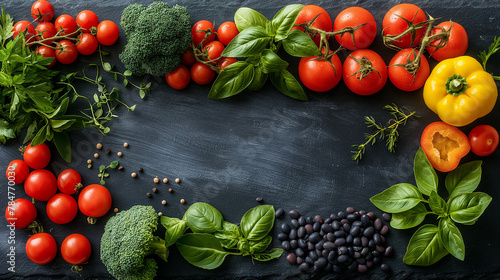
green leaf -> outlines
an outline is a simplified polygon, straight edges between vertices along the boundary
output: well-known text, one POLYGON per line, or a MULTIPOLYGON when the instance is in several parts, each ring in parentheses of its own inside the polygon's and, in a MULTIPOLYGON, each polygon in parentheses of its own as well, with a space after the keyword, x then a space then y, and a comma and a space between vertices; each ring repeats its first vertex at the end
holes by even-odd
POLYGON ((10 128, 10 124, 4 119, 0 119, 0 143, 5 144, 8 139, 11 139, 16 137, 14 130, 10 128))
POLYGON ((71 144, 69 135, 65 132, 54 132, 53 141, 56 147, 56 148, 61 156, 66 162, 71 163, 72 159, 71 144))
POLYGON ((101 178, 100 183, 101 185, 105 185, 105 181, 102 179, 101 178))
POLYGON ((214 82, 208 95, 209 98, 216 99, 226 98, 234 95, 239 93, 245 89, 252 82, 254 75, 254 66, 243 61, 239 61, 228 66, 219 74, 214 82))
POLYGON ((175 245, 186 261, 195 266, 206 269, 214 269, 220 266, 230 253, 225 251, 224 250, 217 238, 210 234, 198 233, 188 233, 179 238, 175 245))
POLYGON ((110 132, 110 128, 109 127, 105 127, 103 131, 104 134, 106 134, 110 132))
POLYGON ((245 29, 238 34, 226 47, 223 52, 221 56, 228 57, 247 57, 260 54, 262 50, 266 49, 272 41, 272 37, 268 35, 263 27, 259 26, 250 26, 245 29))
POLYGON ((254 77, 252 81, 248 87, 247 87, 249 90, 256 91, 260 90, 264 85, 266 82, 268 78, 268 74, 264 73, 262 69, 262 66, 258 65, 254 65, 254 77))
POLYGON ((124 79, 123 82, 124 87, 128 87, 127 86, 129 82, 128 79, 124 79))
POLYGON ((117 161, 112 161, 109 165, 109 167, 113 169, 117 167, 119 164, 119 162, 117 161))
POLYGON ((181 220, 177 218, 171 218, 166 216, 162 216, 161 219, 161 223, 164 227, 166 229, 165 236, 165 246, 168 247, 176 243, 179 238, 184 234, 187 229, 187 223, 185 220, 181 220))
POLYGON ((112 67, 110 63, 106 62, 105 61, 102 65, 104 70, 107 72, 110 72, 112 69, 112 67))
POLYGON ((191 205, 185 213, 185 217, 189 227, 193 232, 198 233, 212 233, 218 230, 222 229, 222 224, 223 218, 221 213, 217 209, 210 205, 202 202, 198 202, 191 205))
POLYGON ((481 179, 482 170, 481 167, 482 161, 472 161, 459 166, 448 174, 445 179, 445 186, 451 198, 452 197, 460 194, 472 192, 478 187, 481 179))
POLYGON ((310 36, 299 30, 294 29, 290 31, 287 37, 282 41, 284 50, 289 54, 296 57, 308 57, 317 56, 321 54, 317 46, 311 38, 310 36))
POLYGON ((483 213, 490 203, 492 199, 492 197, 485 193, 479 192, 472 193, 466 193, 457 195, 451 198, 448 202, 449 215, 453 221, 464 224, 473 222, 477 220, 483 213))
POLYGON ((143 99, 145 98, 146 94, 146 92, 144 90, 140 89, 139 92, 140 98, 143 99))
POLYGON ((266 49, 261 52, 260 60, 261 62, 261 68, 264 73, 279 72, 286 69, 289 63, 280 58, 277 54, 272 51, 268 49, 266 49))
MULTIPOLYGON (((30 141, 36 134, 38 127, 38 123, 35 121, 33 121, 29 126, 27 129, 26 135, 23 141, 23 143, 26 143, 30 141)), ((0 125, 0 131, 1 129, 1 123, 0 125)), ((1 131, 0 133, 1 135, 1 131)))
POLYGON ((267 18, 265 17, 260 13, 250 8, 242 7, 237 10, 234 16, 234 20, 237 27, 240 32, 247 28, 247 27, 254 26, 260 26, 264 28, 266 28, 266 22, 268 22, 267 18))
POLYGON ((439 215, 443 215, 447 213, 447 205, 444 199, 439 196, 436 192, 437 191, 432 191, 429 198, 429 205, 431 209, 435 214, 439 215))
POLYGON ((425 219, 426 215, 430 213, 422 202, 421 202, 414 207, 406 211, 392 214, 392 217, 390 223, 391 227, 398 229, 406 229, 414 227, 422 223, 425 219))
POLYGON ((103 110, 101 109, 99 109, 95 111, 94 114, 95 118, 100 118, 102 116, 103 112, 103 110))
POLYGON ((283 70, 279 72, 274 72, 270 73, 270 79, 273 85, 284 94, 292 98, 303 101, 307 101, 308 99, 301 85, 291 73, 286 70, 283 70))
POLYGON ((417 186, 420 191, 425 195, 430 196, 431 192, 433 191, 437 192, 438 184, 438 179, 437 175, 435 171, 424 152, 420 147, 415 156, 414 161, 414 174, 417 186))
POLYGON ((286 39, 290 30, 293 26, 297 18, 303 7, 303 4, 291 4, 293 5, 288 5, 284 7, 279 11, 275 15, 272 20, 273 29, 276 30, 275 40, 278 41, 286 39))
POLYGON ((247 211, 242 218, 240 224, 241 230, 243 234, 248 240, 255 241, 263 239, 271 230, 274 224, 275 216, 275 211, 273 205, 259 205, 247 211))
POLYGON ((42 126, 40 129, 37 133, 33 139, 31 143, 32 146, 35 146, 44 142, 47 140, 47 125, 42 126))
POLYGON ((283 249, 278 248, 274 248, 267 252, 255 254, 252 255, 252 259, 254 260, 261 261, 269 261, 275 259, 279 259, 283 253, 283 249))
POLYGON ((106 166, 104 165, 100 165, 99 168, 100 171, 104 171, 106 168, 106 166))
POLYGON ((272 241, 272 237, 269 235, 268 235, 263 238, 264 239, 253 241, 255 240, 249 240, 250 252, 252 254, 261 253, 265 251, 268 248, 272 241))
POLYGON ((464 261, 465 257, 465 246, 464 241, 460 232, 458 228, 452 222, 449 217, 439 219, 439 234, 438 236, 440 241, 449 253, 450 253, 459 260, 464 261))
POLYGON ((131 76, 132 76, 132 71, 128 70, 126 70, 123 74, 123 75, 128 77, 131 76))
POLYGON ((410 240, 408 245, 407 250, 403 258, 403 262, 408 265, 426 266, 431 265, 435 263, 448 254, 448 252, 440 241, 439 236, 439 230, 437 226, 428 224, 419 228, 413 235, 410 240))
POLYGON ((64 98, 56 110, 46 117, 50 119, 57 118, 65 114, 69 105, 69 97, 65 97, 67 98, 64 98))
POLYGON ((214 235, 220 242, 223 247, 229 249, 234 249, 237 247, 239 239, 243 236, 242 235, 240 228, 236 225, 232 223, 225 221, 223 221, 223 225, 222 230, 220 230, 214 233, 214 235))
POLYGON ((421 192, 414 186, 408 183, 399 183, 370 198, 370 200, 375 206, 383 211, 390 213, 400 213, 411 209, 421 202, 423 199, 421 192))
POLYGON ((75 120, 67 119, 60 120, 52 119, 51 121, 50 119, 51 126, 54 130, 60 132, 65 129, 71 127, 71 126, 75 120))

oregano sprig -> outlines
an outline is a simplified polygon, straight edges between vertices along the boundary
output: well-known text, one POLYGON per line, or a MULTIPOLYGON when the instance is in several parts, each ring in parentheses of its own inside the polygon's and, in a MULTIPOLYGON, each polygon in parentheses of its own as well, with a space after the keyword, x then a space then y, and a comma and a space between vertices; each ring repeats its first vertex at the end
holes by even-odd
POLYGON ((100 165, 99 168, 99 172, 98 176, 100 179, 100 184, 104 186, 105 182, 104 178, 108 178, 110 176, 108 172, 109 167, 110 168, 113 169, 117 167, 119 163, 118 161, 113 161, 108 165, 100 165))

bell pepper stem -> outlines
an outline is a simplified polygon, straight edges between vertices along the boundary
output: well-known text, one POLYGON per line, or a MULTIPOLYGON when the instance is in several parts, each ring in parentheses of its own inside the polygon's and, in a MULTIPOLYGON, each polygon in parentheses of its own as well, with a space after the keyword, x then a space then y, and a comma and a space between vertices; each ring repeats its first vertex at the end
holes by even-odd
POLYGON ((465 91, 467 87, 467 82, 465 78, 457 74, 454 74, 448 78, 446 84, 445 83, 446 89, 448 94, 450 94, 454 96, 457 96, 465 92, 465 91))

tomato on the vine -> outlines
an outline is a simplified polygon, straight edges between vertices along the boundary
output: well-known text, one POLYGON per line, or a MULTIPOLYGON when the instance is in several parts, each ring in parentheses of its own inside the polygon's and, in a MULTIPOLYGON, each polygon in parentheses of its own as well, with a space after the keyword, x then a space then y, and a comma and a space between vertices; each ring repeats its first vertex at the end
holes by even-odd
POLYGON ((72 38, 76 35, 74 34, 78 28, 76 21, 73 17, 67 14, 63 14, 63 15, 58 16, 54 23, 54 25, 57 31, 62 30, 60 34, 61 35, 70 35, 70 33, 72 38))
POLYGON ((318 59, 318 56, 310 57, 302 57, 299 63, 298 71, 301 82, 309 89, 318 92, 325 92, 332 89, 338 84, 342 77, 342 64, 337 54, 334 54, 329 61, 321 59, 318 59))
POLYGON ((25 36, 25 41, 29 43, 34 41, 36 39, 32 36, 36 35, 35 27, 30 22, 23 20, 18 22, 14 25, 12 32, 13 31, 14 32, 13 37, 14 39, 18 36, 20 32, 25 31, 26 31, 25 36))
POLYGON ((338 14, 334 22, 333 29, 336 32, 345 28, 353 28, 355 32, 351 33, 347 32, 343 34, 335 35, 335 38, 340 45, 345 48, 351 50, 360 49, 364 49, 371 45, 377 34, 377 26, 373 15, 366 9, 359 7, 349 7, 338 14))
POLYGON ((238 61, 236 60, 238 59, 231 57, 225 57, 220 60, 218 64, 219 68, 221 71, 228 66, 238 61))
POLYGON ((387 67, 382 57, 377 53, 368 49, 364 49, 360 50, 356 50, 349 55, 344 62, 343 67, 343 79, 347 87, 353 92, 360 95, 371 95, 381 90, 387 82, 387 67))
POLYGON ((31 142, 24 151, 23 156, 24 160, 28 166, 34 169, 40 169, 46 167, 50 161, 51 155, 49 147, 44 143, 35 146, 31 146, 31 142))
POLYGON ((82 28, 82 32, 93 32, 92 30, 97 28, 99 21, 98 16, 93 12, 89 10, 83 10, 77 15, 76 19, 76 23, 82 28))
POLYGON ((56 56, 55 51, 53 48, 46 46, 39 46, 36 51, 39 54, 43 57, 48 57, 53 58, 53 59, 50 65, 46 66, 47 68, 51 68, 56 62, 56 56))
POLYGON ((500 139, 498 131, 492 126, 488 125, 478 125, 472 129, 469 133, 468 137, 470 142, 471 147, 471 151, 476 155, 481 156, 487 156, 493 153, 497 148, 499 144, 499 139, 500 139))
POLYGON ((235 23, 231 21, 227 21, 227 22, 222 23, 219 27, 217 31, 217 37, 219 41, 225 45, 228 45, 232 39, 238 35, 239 31, 235 23))
POLYGON ((187 50, 182 54, 181 55, 181 62, 183 65, 190 66, 194 65, 197 61, 190 47, 188 50, 187 50))
POLYGON ((207 62, 208 60, 215 63, 212 64, 216 64, 218 60, 219 58, 220 60, 221 55, 225 48, 223 44, 221 42, 217 41, 212 41, 205 46, 203 50, 207 53, 208 57, 207 62))
MULTIPOLYGON (((305 5, 300 12, 294 24, 303 24, 308 22, 317 17, 312 26, 312 27, 320 29, 327 32, 331 32, 333 29, 332 21, 328 13, 322 8, 316 5, 305 5)), ((320 35, 316 35, 311 38, 318 46, 320 42, 320 35)), ((292 27, 292 29, 297 29, 303 31, 305 30, 301 27, 297 26, 296 27, 292 27)))
POLYGON ((66 194, 70 194, 70 195, 75 193, 83 186, 81 182, 81 177, 77 170, 71 169, 65 169, 58 175, 57 180, 57 184, 58 188, 61 192, 66 194))
POLYGON ((76 202, 74 198, 67 194, 59 193, 50 198, 46 206, 46 211, 47 215, 51 221, 57 224, 65 224, 71 222, 75 218, 78 211, 78 207, 76 202))
POLYGON ((208 84, 214 80, 216 74, 214 70, 212 70, 209 66, 204 64, 200 62, 197 62, 192 66, 190 70, 191 78, 194 82, 200 85, 204 85, 208 84))
POLYGON ((94 53, 97 49, 99 43, 96 37, 90 33, 82 33, 78 36, 78 40, 76 44, 76 47, 79 53, 83 55, 90 55, 94 53))
POLYGON ((71 41, 67 40, 63 40, 59 42, 59 43, 62 49, 57 49, 56 52, 56 57, 59 62, 63 64, 70 64, 76 61, 76 60, 78 56, 78 51, 76 47, 71 41))
POLYGON ((109 46, 112 45, 118 40, 119 36, 119 29, 117 25, 112 21, 108 20, 104 20, 98 24, 96 36, 98 41, 103 45, 109 46))
POLYGON ((195 46, 197 46, 203 41, 203 45, 204 46, 205 46, 209 43, 215 40, 215 33, 214 26, 210 21, 204 20, 200 20, 194 24, 191 30, 192 39, 195 46), (206 36, 207 33, 211 33, 204 42, 203 40, 204 40, 206 36))
POLYGON ((70 264, 75 265, 80 265, 86 262, 89 258, 91 254, 91 245, 88 239, 84 236, 75 232, 74 234, 71 234, 65 238, 61 245, 61 254, 64 260, 70 264))
POLYGON ((13 202, 9 203, 6 209, 5 214, 6 219, 9 224, 13 224, 15 228, 19 229, 23 229, 30 225, 35 220, 37 216, 37 212, 36 208, 32 202, 26 199, 21 198, 13 200, 13 202))
POLYGON ((31 236, 26 243, 25 250, 26 250, 26 254, 31 261, 38 264, 46 264, 52 261, 55 257, 57 253, 57 244, 54 238, 48 233, 42 232, 43 233, 38 233, 31 236))
POLYGON ((430 42, 428 46, 426 47, 429 55, 438 61, 441 61, 445 59, 457 57, 464 55, 468 47, 468 36, 466 31, 463 26, 457 23, 450 21, 443 22, 435 26, 432 31, 432 35, 443 33, 449 34, 446 39, 440 39, 430 42), (439 45, 443 43, 443 47, 439 45), (436 48, 436 46, 440 46, 440 47, 436 48))
POLYGON ((7 180, 8 180, 15 183, 15 184, 19 184, 23 183, 29 174, 29 167, 24 160, 17 159, 12 161, 8 164, 6 171, 6 176, 7 180))
POLYGON ((395 86, 401 90, 406 91, 414 91, 420 89, 425 83, 430 73, 430 67, 428 62, 424 55, 420 56, 420 65, 416 73, 411 73, 405 69, 405 64, 409 62, 414 62, 419 51, 410 48, 408 49, 404 49, 398 52, 391 60, 388 67, 388 76, 390 80, 395 86))
POLYGON ((37 35, 41 33, 41 39, 39 36, 38 40, 42 41, 43 39, 43 43, 47 45, 51 45, 56 40, 54 39, 49 39, 52 38, 57 35, 57 30, 53 23, 49 22, 42 22, 37 25, 36 29, 37 35))
POLYGON ((26 194, 36 200, 41 201, 47 201, 54 196, 57 191, 57 179, 53 173, 45 169, 38 169, 31 172, 26 179, 24 183, 24 186, 26 194))
POLYGON ((165 75, 165 78, 168 85, 175 89, 180 90, 186 87, 189 83, 191 79, 190 76, 190 72, 188 68, 184 65, 180 64, 175 70, 165 75))
POLYGON ((49 2, 45 0, 39 0, 34 2, 31 8, 31 12, 33 19, 38 19, 42 15, 42 19, 37 21, 40 22, 48 22, 52 20, 54 16, 54 9, 50 2, 49 2))
POLYGON ((383 36, 397 36, 403 33, 409 28, 414 28, 411 32, 407 33, 391 43, 400 48, 412 48, 419 45, 425 35, 427 25, 425 22, 427 21, 427 17, 424 11, 416 5, 407 3, 404 3, 393 6, 385 15, 382 24, 383 36))
POLYGON ((108 212, 111 207, 112 199, 111 195, 107 188, 101 185, 97 184, 91 184, 83 189, 80 194, 78 198, 78 205, 81 212, 85 215, 91 217, 100 217, 104 215, 108 212))

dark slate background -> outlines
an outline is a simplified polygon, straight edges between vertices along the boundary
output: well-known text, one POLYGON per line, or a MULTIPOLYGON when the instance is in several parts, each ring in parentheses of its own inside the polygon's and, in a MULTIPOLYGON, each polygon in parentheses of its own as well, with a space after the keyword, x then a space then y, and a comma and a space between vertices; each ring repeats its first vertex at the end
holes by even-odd
MULTIPOLYGON (((112 170, 106 184, 113 196, 113 206, 123 210, 137 204, 150 204, 167 216, 180 218, 191 203, 201 201, 208 202, 220 210, 226 220, 237 223, 248 209, 257 205, 255 197, 262 197, 264 202, 288 210, 297 209, 304 215, 328 215, 351 206, 381 214, 367 199, 392 185, 401 182, 415 183, 412 172, 413 158, 419 146, 420 135, 427 124, 439 119, 424 104, 421 91, 401 92, 388 82, 382 91, 372 96, 358 96, 348 91, 343 82, 327 94, 307 91, 310 102, 299 102, 286 97, 268 84, 260 92, 246 92, 226 100, 213 101, 207 98, 209 87, 192 84, 182 91, 171 90, 162 77, 144 76, 134 81, 152 82, 152 95, 141 101, 136 90, 122 87, 121 97, 128 105, 137 104, 136 112, 127 112, 122 106, 117 112, 120 117, 111 122, 111 132, 105 138, 92 128, 72 133, 73 161, 68 165, 55 152, 48 168, 57 174, 65 168, 74 168, 82 174, 84 184, 98 183, 98 166, 118 159, 125 170, 112 170), (396 154, 388 153, 382 140, 369 149, 359 165, 350 159, 351 145, 363 143, 364 132, 373 132, 365 127, 363 117, 371 114, 378 122, 386 122, 390 116, 381 108, 390 102, 416 110, 421 117, 401 129, 401 135, 396 154), (86 162, 96 151, 95 145, 99 142, 114 152, 109 157, 102 152, 92 169, 87 169, 86 162), (155 176, 171 179, 168 185, 152 183, 155 176), (160 190, 151 199, 145 196, 154 186, 160 190), (144 173, 133 179, 130 173, 144 167, 144 173), (128 149, 122 148, 123 141, 131 144, 128 149), (125 154, 121 159, 115 155, 119 150, 125 154), (164 198, 168 201, 167 207, 160 204, 164 198), (177 177, 183 181, 179 184, 172 182, 177 177), (169 186, 175 190, 173 194, 167 191, 169 186), (183 197, 187 204, 178 203, 183 197)), ((466 244, 466 260, 462 262, 449 256, 430 267, 411 267, 403 264, 402 259, 408 242, 415 229, 392 231, 388 242, 395 247, 395 256, 385 261, 394 269, 387 275, 378 268, 372 269, 366 274, 300 274, 297 267, 289 265, 284 258, 266 263, 252 263, 251 258, 229 257, 220 268, 210 271, 195 268, 184 261, 176 249, 172 247, 169 263, 160 263, 158 278, 185 279, 477 279, 498 279, 500 275, 500 259, 498 252, 500 229, 497 219, 500 195, 497 178, 500 165, 500 154, 498 150, 492 155, 482 158, 469 154, 462 162, 483 159, 483 178, 478 190, 490 194, 494 199, 479 221, 473 226, 459 226, 466 244)), ((91 240, 93 252, 80 277, 70 272, 70 267, 59 254, 53 262, 43 266, 32 263, 25 255, 24 245, 30 234, 22 230, 16 230, 16 273, 7 272, 8 231, 3 220, 0 232, 0 279, 54 279, 58 278, 105 279, 110 277, 99 259, 99 244, 105 221, 113 215, 112 211, 93 225, 88 225, 81 212, 69 225, 55 225, 44 214, 45 201, 35 205, 38 210, 38 218, 53 235, 59 245, 70 233, 82 233, 91 240)), ((486 49, 500 32, 499 11, 500 1, 422 0, 412 1, 434 17, 460 22, 469 33, 469 48, 467 54, 473 56, 486 49)), ((168 3, 186 5, 191 14, 192 23, 202 19, 210 20, 217 25, 232 18, 238 7, 250 7, 270 18, 286 3, 282 1, 248 1, 199 1, 170 1, 168 3)), ((52 0, 56 16, 67 13, 75 17, 83 9, 94 10, 101 20, 108 19, 119 22, 121 12, 127 5, 137 2, 148 4, 153 1, 52 0)), ((360 1, 294 1, 299 3, 320 5, 328 11, 333 20, 340 11, 351 6, 363 6, 374 15, 380 32, 383 16, 390 7, 402 2, 381 0, 360 1)), ((0 5, 17 20, 30 20, 31 0, 3 0, 0 5)), ((0 148, 0 167, 5 168, 10 160, 22 157, 17 150, 21 141, 12 141, 0 148)), ((122 32, 117 44, 103 49, 112 53, 106 59, 123 71, 118 54, 127 41, 122 32)), ((490 124, 500 129, 498 104, 492 113, 461 129, 467 134, 474 125, 490 124)), ((75 71, 90 63, 98 63, 98 55, 79 58, 71 67, 57 67, 63 71, 75 71)), ((382 45, 381 39, 378 35, 371 49, 378 51, 388 63, 395 53, 382 45)), ((0 206, 7 207, 7 179, 0 175, 0 206)), ((491 58, 488 70, 500 75, 500 54, 491 58)), ((79 85, 80 93, 91 96, 96 89, 87 85, 79 85)), ((290 71, 296 75, 298 59, 288 57, 290 71)), ((27 197, 21 184, 15 191, 16 198, 27 197)), ((109 88, 116 86, 111 75, 103 75, 109 88)), ((345 51, 340 54, 343 61, 349 53, 345 51)), ((437 64, 430 58, 431 67, 437 64)), ((278 229, 271 232, 276 237, 278 229)), ((278 226, 285 221, 277 221, 278 226)))

